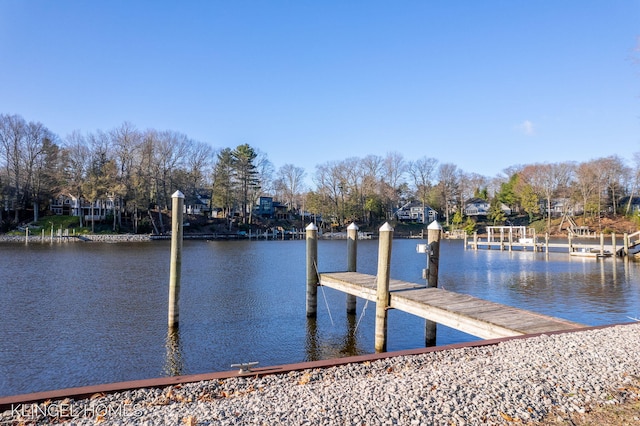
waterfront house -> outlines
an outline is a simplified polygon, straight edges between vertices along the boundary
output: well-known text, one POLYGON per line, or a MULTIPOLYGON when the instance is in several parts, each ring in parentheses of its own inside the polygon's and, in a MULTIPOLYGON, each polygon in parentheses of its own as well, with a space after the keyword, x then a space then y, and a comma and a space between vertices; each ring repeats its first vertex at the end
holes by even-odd
POLYGON ((438 212, 427 205, 423 205, 422 203, 414 201, 407 203, 395 211, 394 214, 399 221, 409 221, 425 223, 430 223, 438 219, 438 212))
POLYGON ((464 214, 468 216, 484 216, 488 215, 490 208, 490 204, 487 200, 480 198, 475 197, 469 199, 465 201, 464 208, 464 214))
POLYGON ((98 221, 105 220, 108 213, 113 214, 115 208, 117 204, 113 197, 102 198, 92 202, 74 196, 70 194, 60 194, 50 202, 50 210, 57 215, 82 216, 85 222, 93 220, 98 221))
POLYGON ((186 197, 185 202, 184 209, 184 213, 191 215, 205 215, 211 211, 210 204, 211 201, 209 197, 197 193, 192 196, 186 197))
POLYGON ((547 199, 540 199, 540 211, 553 217, 566 216, 575 216, 583 213, 584 209, 580 203, 575 202, 568 198, 552 198, 550 204, 550 209, 547 203, 547 199))
MULTIPOLYGON (((464 214, 468 216, 487 216, 489 213, 491 207, 490 202, 481 198, 475 197, 467 200, 464 205, 464 214)), ((500 208, 505 215, 508 216, 512 214, 512 210, 508 206, 503 203, 500 203, 500 208)))
POLYGON ((289 210, 287 206, 277 201, 273 201, 273 197, 267 196, 260 196, 254 208, 253 214, 259 217, 270 219, 274 219, 283 220, 290 219, 289 210))

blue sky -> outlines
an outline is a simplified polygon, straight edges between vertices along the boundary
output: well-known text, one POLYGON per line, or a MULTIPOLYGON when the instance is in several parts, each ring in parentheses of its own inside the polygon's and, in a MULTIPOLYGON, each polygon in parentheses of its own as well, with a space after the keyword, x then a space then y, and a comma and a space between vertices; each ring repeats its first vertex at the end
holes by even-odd
POLYGON ((138 1, 0 0, 0 113, 21 115, 27 120, 40 121, 62 138, 74 131, 110 130, 128 120, 140 129, 175 130, 220 149, 246 143, 266 153, 276 168, 288 163, 302 167, 312 176, 316 164, 395 151, 410 160, 425 156, 456 165, 463 170, 493 177, 511 165, 540 162, 583 161, 615 154, 630 161, 640 147, 640 0, 486 1, 138 1))

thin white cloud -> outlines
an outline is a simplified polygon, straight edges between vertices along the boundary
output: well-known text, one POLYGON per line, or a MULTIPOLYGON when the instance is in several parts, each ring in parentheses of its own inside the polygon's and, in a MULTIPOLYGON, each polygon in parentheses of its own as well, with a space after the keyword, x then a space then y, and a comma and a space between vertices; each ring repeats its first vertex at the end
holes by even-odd
POLYGON ((524 134, 528 136, 530 136, 534 134, 535 133, 533 121, 532 123, 530 120, 525 120, 525 121, 518 125, 518 129, 524 134))

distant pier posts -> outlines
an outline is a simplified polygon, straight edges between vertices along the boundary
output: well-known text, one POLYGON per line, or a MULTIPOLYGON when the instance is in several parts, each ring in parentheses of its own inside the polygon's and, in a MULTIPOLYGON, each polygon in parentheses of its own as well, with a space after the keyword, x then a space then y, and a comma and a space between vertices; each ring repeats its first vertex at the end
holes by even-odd
POLYGON ((171 240, 170 280, 169 289, 168 324, 169 328, 174 328, 178 326, 179 322, 179 300, 182 254, 183 232, 183 220, 184 194, 177 190, 172 196, 172 217, 171 240))
POLYGON ((603 255, 604 253, 604 233, 601 232, 600 235, 600 254, 603 255))
POLYGON ((513 228, 509 228, 509 251, 512 251, 513 249, 513 228))
MULTIPOLYGON (((347 229, 347 272, 356 272, 357 268, 357 253, 358 227, 355 223, 351 223, 347 229)), ((348 294, 346 296, 346 306, 347 314, 356 314, 356 296, 348 294)))
POLYGON ((315 224, 311 223, 306 228, 306 316, 309 318, 315 318, 317 315, 317 301, 318 273, 317 269, 318 249, 318 238, 317 233, 318 229, 315 224))
MULTIPOLYGON (((442 226, 436 221, 434 221, 428 226, 427 241, 429 252, 427 278, 427 286, 431 288, 437 288, 438 284, 439 255, 440 249, 440 242, 442 235, 442 226)), ((436 346, 437 323, 433 321, 427 320, 425 322, 425 346, 436 346)))
POLYGON ((568 234, 568 247, 569 253, 573 252, 573 247, 572 234, 570 231, 568 234))
POLYGON ((375 339, 374 346, 377 353, 386 352, 387 342, 387 327, 389 300, 389 292, 390 270, 392 243, 394 229, 386 222, 379 230, 379 243, 378 258, 377 281, 376 313, 375 324, 375 339))
POLYGON ((549 251, 549 232, 545 233, 545 252, 547 255, 548 257, 549 251))

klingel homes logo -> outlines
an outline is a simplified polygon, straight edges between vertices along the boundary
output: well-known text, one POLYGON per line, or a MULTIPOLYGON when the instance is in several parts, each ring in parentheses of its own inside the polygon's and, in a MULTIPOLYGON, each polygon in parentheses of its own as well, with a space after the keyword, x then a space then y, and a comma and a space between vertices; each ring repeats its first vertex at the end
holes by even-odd
POLYGON ((0 417, 0 424, 23 423, 35 423, 49 420, 62 421, 67 421, 85 419, 92 419, 98 422, 110 419, 123 419, 135 417, 140 417, 142 413, 135 405, 123 403, 106 403, 90 402, 86 404, 68 402, 66 400, 61 402, 55 402, 47 401, 43 403, 18 404, 14 405, 0 417))

